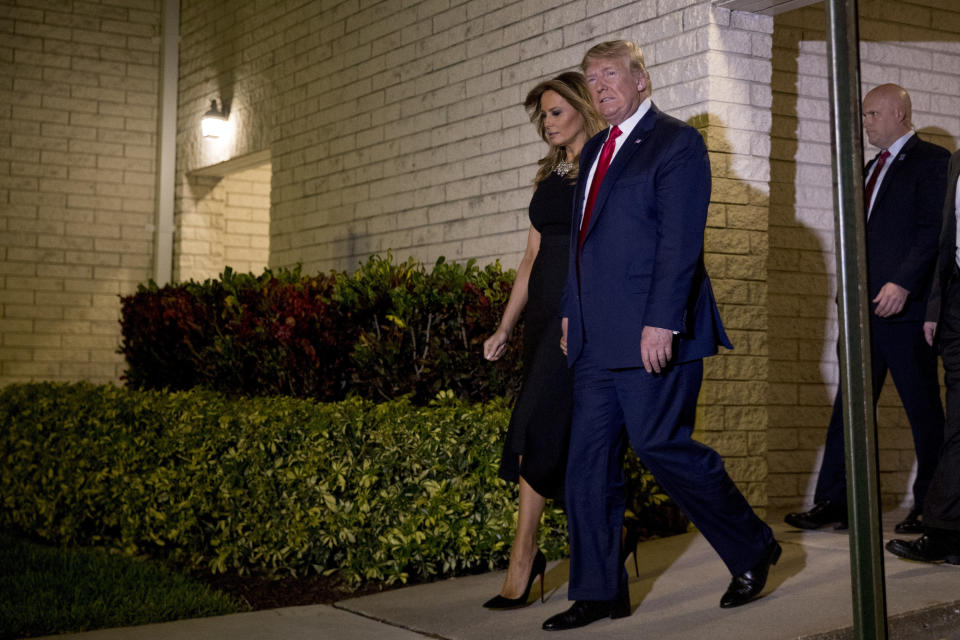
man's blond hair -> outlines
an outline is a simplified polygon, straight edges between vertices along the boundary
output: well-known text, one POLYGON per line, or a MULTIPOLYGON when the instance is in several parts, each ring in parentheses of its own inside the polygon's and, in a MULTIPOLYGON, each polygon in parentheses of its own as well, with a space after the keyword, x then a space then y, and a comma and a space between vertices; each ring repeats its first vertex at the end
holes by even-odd
POLYGON ((607 59, 626 58, 629 63, 629 67, 632 72, 639 73, 645 78, 646 82, 645 96, 649 96, 653 92, 649 74, 645 65, 643 53, 639 46, 632 42, 624 40, 614 40, 597 44, 590 48, 583 57, 580 67, 585 72, 590 61, 597 59, 607 59))

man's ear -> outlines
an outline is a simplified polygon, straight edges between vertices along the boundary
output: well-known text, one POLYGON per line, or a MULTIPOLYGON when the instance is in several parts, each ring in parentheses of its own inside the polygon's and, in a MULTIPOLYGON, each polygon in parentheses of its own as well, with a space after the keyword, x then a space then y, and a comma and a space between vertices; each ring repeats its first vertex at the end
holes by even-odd
POLYGON ((645 92, 648 84, 648 80, 645 74, 638 72, 634 72, 635 80, 636 78, 637 84, 638 92, 642 94, 645 92))

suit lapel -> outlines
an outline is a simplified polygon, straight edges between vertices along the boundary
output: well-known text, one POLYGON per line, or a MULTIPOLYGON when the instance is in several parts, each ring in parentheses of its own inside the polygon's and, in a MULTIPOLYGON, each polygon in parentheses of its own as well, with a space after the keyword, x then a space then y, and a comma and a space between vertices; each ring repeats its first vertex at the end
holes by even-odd
POLYGON ((586 196, 586 178, 590 168, 596 160, 603 143, 605 136, 598 134, 586 143, 581 151, 579 163, 579 177, 577 181, 574 215, 575 224, 579 225, 583 212, 586 196))
MULTIPOLYGON (((900 150, 896 156, 889 159, 890 164, 882 181, 877 188, 877 192, 874 201, 874 209, 871 213, 870 218, 872 221, 874 215, 878 210, 883 197, 890 185, 896 178, 896 174, 901 170, 908 155, 916 145, 918 139, 915 133, 908 140, 900 150)), ((872 161, 868 168, 873 165, 872 161)))
MULTIPOLYGON (((612 186, 629 162, 631 158, 642 145, 643 140, 647 137, 654 127, 660 112, 652 102, 649 109, 636 125, 615 155, 600 185, 585 238, 589 235, 603 211, 606 200, 612 190, 612 186)), ((584 194, 578 201, 580 207, 577 211, 582 211, 584 194)), ((587 166, 592 166, 592 158, 587 166)))
POLYGON ((944 233, 945 237, 941 239, 941 244, 947 244, 952 247, 951 256, 954 256, 956 252, 956 227, 957 223, 956 216, 956 194, 958 179, 960 179, 960 162, 956 162, 951 168, 950 174, 948 176, 948 189, 945 195, 945 201, 943 213, 944 219, 944 233))

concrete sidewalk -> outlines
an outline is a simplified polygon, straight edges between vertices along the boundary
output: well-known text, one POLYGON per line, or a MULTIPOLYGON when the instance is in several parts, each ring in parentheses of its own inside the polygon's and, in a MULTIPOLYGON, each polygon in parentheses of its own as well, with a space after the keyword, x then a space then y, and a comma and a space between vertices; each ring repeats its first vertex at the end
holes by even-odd
MULTIPOLYGON (((581 638, 683 640, 832 640, 848 637, 852 618, 848 534, 829 530, 802 532, 787 527, 779 514, 769 517, 784 554, 771 572, 766 589, 757 601, 736 609, 719 609, 719 599, 729 582, 729 573, 703 538, 695 533, 640 544, 640 576, 632 576, 633 562, 628 563, 633 614, 625 619, 599 621, 581 629, 564 632, 544 632, 540 626, 547 617, 566 609, 567 560, 549 562, 546 578, 546 602, 511 611, 488 611, 479 605, 499 590, 504 573, 498 572, 419 585, 339 602, 334 605, 316 605, 50 637, 80 640, 155 640, 218 639, 243 640, 356 639, 409 640, 427 638, 458 640, 552 638, 581 638)), ((891 639, 960 640, 960 567, 907 562, 884 553, 891 639)), ((894 537, 893 526, 905 513, 898 511, 884 514, 884 540, 894 537)))

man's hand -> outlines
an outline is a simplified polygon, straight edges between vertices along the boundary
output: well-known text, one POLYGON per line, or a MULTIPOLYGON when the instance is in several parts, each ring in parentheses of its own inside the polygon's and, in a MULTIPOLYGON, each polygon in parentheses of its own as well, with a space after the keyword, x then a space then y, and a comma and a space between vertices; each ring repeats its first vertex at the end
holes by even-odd
POLYGON ((874 313, 878 316, 884 318, 898 314, 902 311, 910 291, 892 282, 887 282, 873 300, 877 305, 874 313))
POLYGON ((561 323, 561 327, 562 333, 560 343, 560 347, 564 355, 567 355, 567 346, 568 324, 568 318, 563 316, 561 323))
POLYGON ((936 332, 937 322, 927 321, 923 323, 923 331, 925 340, 929 346, 933 346, 933 342, 936 332))
POLYGON ((670 360, 672 356, 673 331, 650 326, 643 326, 641 340, 641 354, 645 370, 649 373, 660 373, 670 360))

